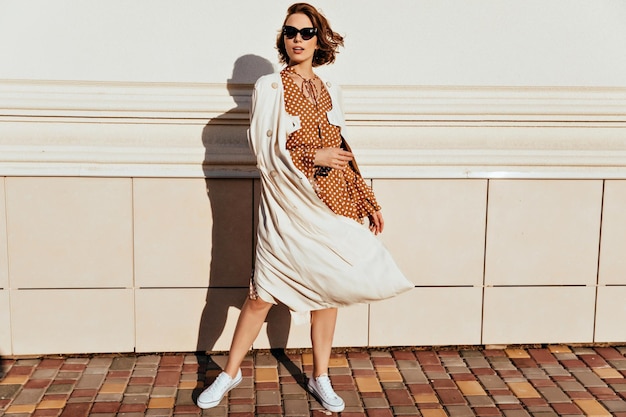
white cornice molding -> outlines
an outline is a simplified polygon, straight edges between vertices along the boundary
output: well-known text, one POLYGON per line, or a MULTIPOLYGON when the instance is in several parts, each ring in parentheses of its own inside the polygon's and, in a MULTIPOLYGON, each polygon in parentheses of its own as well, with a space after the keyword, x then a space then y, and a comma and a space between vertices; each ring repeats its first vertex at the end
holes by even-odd
MULTIPOLYGON (((342 87, 346 116, 352 120, 377 121, 426 121, 430 120, 447 121, 505 120, 512 121, 626 121, 626 87, 516 87, 494 86, 367 86, 347 85, 342 87)), ((252 84, 163 83, 12 80, 0 80, 0 111, 3 116, 79 117, 185 119, 210 119, 227 114, 232 119, 247 120, 252 84)))
POLYGON ((534 121, 544 122, 555 121, 626 121, 626 88, 600 87, 512 87, 484 86, 480 87, 450 86, 347 86, 343 88, 348 115, 355 120, 437 121, 459 122, 464 121, 515 121, 519 122, 534 121))
POLYGON ((13 80, 0 80, 0 114, 4 116, 110 118, 133 119, 211 119, 227 113, 234 119, 248 119, 248 110, 251 85, 241 85, 227 86, 223 84, 145 83, 13 80), (237 105, 238 100, 243 100, 237 105))
MULTIPOLYGON (((343 100, 352 141, 365 176, 377 178, 626 178, 626 88, 610 87, 457 87, 435 86, 343 86, 343 100)), ((252 85, 8 80, 0 80, 0 175, 194 177, 256 177, 253 157, 248 149, 245 134, 252 85)))

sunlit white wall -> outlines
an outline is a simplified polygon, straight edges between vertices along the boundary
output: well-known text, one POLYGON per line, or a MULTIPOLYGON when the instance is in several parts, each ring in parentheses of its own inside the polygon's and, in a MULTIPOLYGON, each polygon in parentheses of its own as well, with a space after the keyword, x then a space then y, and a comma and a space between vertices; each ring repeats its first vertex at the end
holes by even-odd
MULTIPOLYGON (((335 65, 317 69, 321 75, 342 85, 349 137, 363 173, 371 182, 385 213, 386 230, 382 238, 416 289, 390 301, 341 310, 336 346, 625 342, 626 263, 624 254, 626 181, 626 2, 621 0, 321 1, 316 3, 346 40, 335 65)), ((259 187, 253 156, 246 142, 251 85, 258 76, 280 69, 273 44, 290 1, 56 0, 0 0, 0 355, 88 352, 227 350, 252 267, 259 187)), ((307 326, 291 326, 286 310, 275 308, 254 347, 309 347, 307 326)))
MULTIPOLYGON (((395 0, 386 2, 367 0, 321 0, 313 3, 325 12, 334 28, 346 36, 346 46, 333 70, 333 78, 344 84, 551 86, 626 86, 626 54, 620 53, 626 39, 626 6, 622 0, 529 0, 481 0, 460 2, 452 0, 395 0)), ((190 0, 182 2, 167 0, 102 1, 94 0, 1 0, 0 8, 0 77, 12 79, 187 82, 221 83, 230 77, 234 62, 243 55, 256 54, 276 64, 274 40, 290 1, 216 0, 190 0)))

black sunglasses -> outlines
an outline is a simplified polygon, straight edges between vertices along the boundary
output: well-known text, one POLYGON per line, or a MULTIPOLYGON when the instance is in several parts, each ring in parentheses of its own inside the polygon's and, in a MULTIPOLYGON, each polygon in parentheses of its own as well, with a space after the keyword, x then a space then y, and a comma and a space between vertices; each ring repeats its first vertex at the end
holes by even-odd
POLYGON ((288 39, 294 39, 299 32, 303 40, 309 40, 316 36, 317 32, 317 28, 313 28, 313 27, 298 29, 292 26, 284 26, 282 30, 283 35, 288 39))

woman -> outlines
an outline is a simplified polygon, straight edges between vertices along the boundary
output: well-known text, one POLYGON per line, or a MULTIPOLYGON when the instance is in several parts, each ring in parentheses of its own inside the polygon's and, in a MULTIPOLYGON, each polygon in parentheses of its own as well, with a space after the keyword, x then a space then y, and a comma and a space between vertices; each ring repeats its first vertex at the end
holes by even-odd
POLYGON ((287 66, 279 73, 261 77, 255 85, 248 136, 251 147, 256 154, 262 185, 255 267, 249 295, 242 308, 224 371, 198 398, 198 406, 205 408, 216 406, 226 393, 242 381, 240 365, 259 332, 272 305, 281 302, 295 314, 296 321, 310 317, 313 354, 313 373, 308 382, 308 390, 328 411, 341 412, 345 403, 334 391, 327 373, 337 315, 337 307, 389 298, 414 287, 398 269, 387 251, 375 236, 383 231, 384 220, 373 193, 361 176, 346 141, 346 129, 337 89, 331 83, 324 83, 312 70, 317 66, 332 63, 343 38, 332 30, 326 18, 308 3, 298 3, 289 7, 277 44, 280 60, 287 66), (369 231, 360 224, 366 216, 369 220, 369 231))

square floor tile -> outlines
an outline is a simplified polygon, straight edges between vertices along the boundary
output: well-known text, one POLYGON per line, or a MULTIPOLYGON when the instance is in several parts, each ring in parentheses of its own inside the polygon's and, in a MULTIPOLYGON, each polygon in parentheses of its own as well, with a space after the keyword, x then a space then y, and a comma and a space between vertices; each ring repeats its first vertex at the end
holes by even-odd
POLYGON ((416 287, 415 289, 391 299, 370 304, 370 346, 377 346, 395 345, 400 346, 446 345, 481 344, 482 288, 478 287, 450 287, 432 288, 416 287))
POLYGON ((490 180, 485 269, 485 284, 490 285, 595 285, 597 277, 598 254, 602 200, 602 180, 490 180))
POLYGON ((626 235, 626 201, 626 180, 605 180, 603 212, 602 219, 602 231, 600 253, 599 276, 599 284, 604 285, 611 284, 626 285, 626 247, 624 243, 624 239, 626 235))
POLYGON ((8 262, 7 241, 6 212, 5 183, 5 178, 0 176, 0 289, 5 289, 9 287, 8 278, 8 262))
POLYGON ((50 290, 11 290, 11 313, 13 337, 13 353, 17 355, 67 353, 133 352, 135 339, 133 289, 52 289, 50 290))
POLYGON ((418 286, 465 285, 482 285, 483 277, 485 230, 487 193, 487 182, 483 180, 374 180, 373 187, 385 218, 385 230, 381 237, 405 274, 418 286))
POLYGON ((9 271, 12 289, 21 288, 76 288, 131 287, 133 280, 133 237, 131 180, 122 178, 40 178, 12 177, 6 179, 7 219, 9 271))
POLYGON ((247 294, 248 289, 198 289, 165 288, 161 289, 139 289, 135 291, 136 304, 137 352, 165 351, 191 351, 228 350, 239 312, 247 294))
POLYGON ((253 203, 252 199, 253 183, 251 179, 169 179, 145 178, 134 180, 135 258, 136 284, 143 287, 240 287, 248 285, 252 268, 253 250, 253 203))
POLYGON ((10 355, 12 354, 11 320, 10 311, 9 290, 0 290, 0 357, 10 355))
POLYGON ((589 343, 593 341, 594 312, 595 304, 595 287, 549 287, 493 287, 485 288, 483 331, 483 344, 516 344, 539 343, 589 343))
POLYGON ((622 342, 626 340, 626 303, 623 301, 626 300, 626 286, 598 286, 596 314, 595 333, 594 342, 598 343, 605 342, 622 342))
MULTIPOLYGON (((310 333, 310 322, 299 324, 294 320, 286 307, 279 305, 272 308, 258 338, 254 343, 254 348, 258 349, 277 348, 311 348, 310 333)), ((368 340, 368 330, 369 316, 367 304, 359 304, 348 307, 339 308, 333 343, 333 347, 352 347, 367 346, 368 340)))

